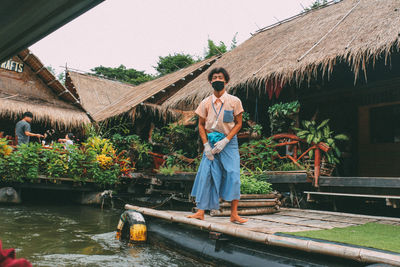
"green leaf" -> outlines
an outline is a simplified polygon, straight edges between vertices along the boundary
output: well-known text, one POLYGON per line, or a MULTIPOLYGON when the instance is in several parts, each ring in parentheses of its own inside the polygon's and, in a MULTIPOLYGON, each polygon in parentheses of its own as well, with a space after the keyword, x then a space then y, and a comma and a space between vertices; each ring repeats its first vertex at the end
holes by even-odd
POLYGON ((298 137, 306 135, 310 133, 308 130, 303 130, 298 132, 297 131, 297 136, 300 136, 298 137))
POLYGON ((317 130, 319 130, 326 125, 328 124, 326 123, 328 123, 330 119, 327 119, 323 121, 317 128, 317 130))
POLYGON ((307 142, 307 143, 311 144, 312 141, 314 137, 315 136, 311 134, 309 135, 308 135, 306 140, 307 142))
POLYGON ((349 140, 348 136, 347 136, 343 134, 339 134, 334 137, 336 140, 340 140, 347 141, 349 140))

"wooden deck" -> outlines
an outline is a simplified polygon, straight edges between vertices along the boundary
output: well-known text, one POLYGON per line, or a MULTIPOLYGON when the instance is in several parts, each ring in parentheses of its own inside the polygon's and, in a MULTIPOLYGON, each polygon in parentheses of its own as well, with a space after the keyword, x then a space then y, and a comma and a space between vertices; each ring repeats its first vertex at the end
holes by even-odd
POLYGON ((269 245, 287 247, 310 252, 337 256, 365 262, 380 262, 400 266, 400 254, 372 249, 309 239, 292 237, 285 235, 278 235, 277 232, 294 232, 327 229, 338 227, 345 227, 364 224, 370 222, 395 225, 400 225, 400 218, 382 217, 333 212, 310 210, 290 209, 284 208, 279 212, 275 214, 248 216, 243 216, 249 219, 247 223, 243 225, 234 224, 229 221, 229 217, 213 217, 206 215, 204 221, 186 218, 192 212, 172 211, 165 211, 157 210, 135 206, 127 205, 124 208, 135 210, 147 216, 159 218, 165 220, 189 225, 198 227, 204 230, 217 232, 269 245))

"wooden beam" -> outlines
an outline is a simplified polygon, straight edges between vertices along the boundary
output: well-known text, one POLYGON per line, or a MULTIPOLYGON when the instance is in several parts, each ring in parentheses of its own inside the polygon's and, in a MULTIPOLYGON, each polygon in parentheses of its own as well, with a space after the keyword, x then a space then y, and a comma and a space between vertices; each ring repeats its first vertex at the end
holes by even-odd
POLYGON ((23 59, 24 63, 31 55, 31 54, 29 51, 28 53, 23 59))
POLYGON ((325 192, 318 192, 304 191, 304 193, 312 195, 334 196, 355 197, 368 198, 373 198, 392 199, 400 199, 400 196, 388 195, 380 195, 362 194, 357 194, 343 193, 325 192))
POLYGON ((37 74, 46 68, 47 67, 43 66, 34 73, 37 74))
POLYGON ((58 80, 55 79, 53 80, 52 80, 46 84, 48 85, 48 86, 52 84, 58 80))

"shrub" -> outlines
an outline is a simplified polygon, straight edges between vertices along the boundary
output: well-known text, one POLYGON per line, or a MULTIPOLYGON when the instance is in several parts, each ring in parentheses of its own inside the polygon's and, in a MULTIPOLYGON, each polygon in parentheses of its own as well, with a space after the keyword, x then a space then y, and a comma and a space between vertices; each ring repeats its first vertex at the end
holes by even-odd
POLYGON ((262 170, 268 170, 273 169, 276 164, 274 157, 278 154, 274 149, 274 144, 272 138, 264 138, 259 140, 253 140, 248 143, 245 143, 240 146, 240 150, 241 164, 250 170, 255 170, 258 168, 262 170))
POLYGON ((64 149, 62 144, 54 144, 52 149, 41 149, 40 154, 40 172, 45 175, 56 178, 59 177, 63 177, 67 176, 68 168, 68 154, 64 149))
POLYGON ((265 181, 259 179, 258 177, 261 176, 265 177, 265 176, 262 171, 259 170, 255 171, 247 170, 247 172, 241 170, 241 194, 267 194, 271 192, 272 191, 271 184, 265 181))
POLYGON ((296 120, 296 116, 299 112, 300 108, 300 105, 298 101, 295 101, 287 103, 279 103, 272 106, 268 108, 268 112, 270 121, 271 135, 281 133, 288 132, 295 126, 296 120))
POLYGON ((39 152, 42 145, 35 143, 30 143, 28 144, 23 144, 19 146, 16 151, 5 157, 6 161, 5 166, 6 170, 5 174, 6 180, 16 181, 19 182, 23 182, 24 178, 28 180, 32 180, 37 178, 39 173, 39 152))

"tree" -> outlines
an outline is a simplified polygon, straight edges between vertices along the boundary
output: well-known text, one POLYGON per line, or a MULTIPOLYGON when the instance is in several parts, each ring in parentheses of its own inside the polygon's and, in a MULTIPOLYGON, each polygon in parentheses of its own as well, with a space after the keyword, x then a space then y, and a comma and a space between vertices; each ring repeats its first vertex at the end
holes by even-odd
POLYGON ((156 66, 154 67, 158 72, 160 76, 173 72, 186 67, 196 62, 192 55, 180 53, 176 53, 172 55, 170 53, 169 55, 164 57, 160 56, 156 66))
POLYGON ((231 50, 237 47, 237 37, 238 33, 237 31, 232 39, 230 49, 231 50))
POLYGON ((211 57, 216 55, 220 55, 226 52, 227 52, 227 48, 224 42, 220 41, 218 46, 211 39, 208 39, 208 46, 205 53, 205 59, 211 58, 211 57))
POLYGON ((107 78, 117 80, 123 82, 129 83, 135 85, 137 85, 155 78, 151 75, 147 74, 143 71, 139 71, 135 69, 128 69, 123 65, 121 64, 120 66, 116 68, 100 66, 94 68, 90 70, 93 71, 95 75, 103 76, 107 78))
POLYGON ((315 9, 322 7, 326 5, 328 1, 326 0, 316 0, 308 7, 304 8, 304 11, 307 11, 315 9))
POLYGON ((45 67, 48 69, 49 73, 50 72, 55 76, 58 81, 64 85, 65 85, 65 73, 63 71, 57 74, 55 69, 50 65, 45 67))

